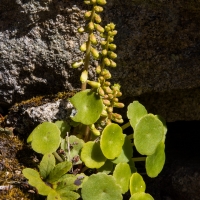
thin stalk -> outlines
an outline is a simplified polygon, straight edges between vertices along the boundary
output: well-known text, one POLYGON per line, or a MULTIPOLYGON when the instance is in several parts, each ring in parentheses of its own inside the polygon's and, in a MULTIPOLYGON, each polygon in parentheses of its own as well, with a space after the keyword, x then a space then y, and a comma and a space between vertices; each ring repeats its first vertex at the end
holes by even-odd
POLYGON ((131 159, 135 162, 141 161, 145 161, 146 159, 146 157, 139 157, 135 158, 133 158, 131 159))
POLYGON ((65 161, 59 156, 57 152, 53 152, 54 157, 60 162, 61 162, 65 161))
POLYGON ((130 126, 130 122, 127 123, 121 126, 122 130, 123 130, 129 127, 130 126))

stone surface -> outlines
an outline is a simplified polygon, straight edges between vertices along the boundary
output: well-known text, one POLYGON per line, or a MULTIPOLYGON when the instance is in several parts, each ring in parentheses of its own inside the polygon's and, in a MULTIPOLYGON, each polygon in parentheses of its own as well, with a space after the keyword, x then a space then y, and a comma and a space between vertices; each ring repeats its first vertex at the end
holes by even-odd
MULTIPOLYGON (((196 93, 200 85, 200 60, 199 56, 200 46, 200 33, 199 29, 200 19, 200 4, 195 1, 190 1, 186 2, 182 0, 177 2, 165 0, 160 1, 148 0, 150 1, 128 0, 109 0, 102 18, 107 22, 113 21, 117 25, 118 33, 116 40, 118 57, 117 61, 118 65, 118 70, 113 71, 113 82, 117 82, 121 83, 124 96, 124 102, 132 101, 136 96, 140 98, 144 97, 146 102, 145 106, 158 110, 168 121, 183 120, 200 119, 199 115, 200 111, 198 97, 196 93), (184 90, 190 98, 182 99, 184 90), (151 98, 151 104, 146 100, 146 98, 151 98), (191 97, 195 103, 191 107, 191 97), (180 105, 184 102, 184 106, 180 105), (171 112, 174 110, 179 112, 171 112), (154 95, 156 92, 156 99, 154 95)), ((39 95, 51 94, 66 90, 71 91, 80 87, 79 78, 80 70, 75 70, 70 67, 72 62, 81 58, 81 54, 79 50, 79 46, 85 39, 85 35, 81 36, 76 32, 77 27, 84 24, 83 17, 83 10, 87 7, 84 7, 82 1, 72 0, 43 0, 39 1, 33 0, 0 0, 0 81, 0 107, 9 107, 15 103, 39 95)), ((90 69, 90 77, 95 77, 93 68, 90 69)))

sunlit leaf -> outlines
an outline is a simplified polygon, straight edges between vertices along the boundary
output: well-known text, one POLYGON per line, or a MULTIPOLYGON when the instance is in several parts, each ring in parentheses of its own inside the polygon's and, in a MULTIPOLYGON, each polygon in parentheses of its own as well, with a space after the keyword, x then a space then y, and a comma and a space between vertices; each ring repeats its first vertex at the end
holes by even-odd
POLYGON ((134 193, 129 200, 154 200, 154 199, 150 194, 142 192, 137 192, 139 193, 134 193))
POLYGON ((113 168, 114 164, 109 160, 106 160, 105 164, 101 167, 97 169, 99 171, 97 172, 102 172, 108 174, 113 170, 113 168))
POLYGON ((119 185, 116 184, 114 177, 111 176, 104 173, 97 173, 99 174, 94 174, 89 177, 87 181, 83 183, 82 190, 82 192, 81 190, 83 200, 122 200, 121 190, 119 186, 119 185))
POLYGON ((163 168, 165 161, 165 144, 162 142, 161 142, 156 149, 155 153, 149 156, 147 156, 146 161, 146 169, 148 176, 153 178, 154 177, 155 177, 160 173, 163 168))
POLYGON ((75 94, 70 100, 70 101, 74 106, 76 108, 77 112, 72 118, 75 122, 81 122, 82 124, 89 125, 95 123, 99 118, 103 110, 103 104, 102 100, 96 93, 89 89, 82 91, 75 94))
POLYGON ((122 150, 122 147, 124 143, 124 136, 122 130, 122 128, 117 124, 112 123, 108 125, 104 128, 101 138, 100 142, 100 146, 103 153, 105 157, 109 159, 113 159, 119 156, 122 150))
POLYGON ((122 193, 125 194, 128 190, 129 189, 129 185, 131 174, 131 170, 128 164, 126 163, 120 163, 118 164, 117 164, 113 173, 114 178, 116 179, 116 183, 119 184, 122 190, 122 193))
POLYGON ((61 137, 64 138, 65 138, 67 132, 69 132, 71 127, 66 121, 62 120, 60 121, 56 121, 55 123, 58 127, 61 133, 61 137))
POLYGON ((133 173, 130 179, 130 191, 132 196, 134 193, 142 192, 145 192, 146 186, 144 181, 142 177, 139 173, 135 172, 137 173, 133 173))
POLYGON ((152 114, 148 114, 143 117, 140 120, 136 126, 134 134, 134 143, 137 150, 140 154, 145 155, 150 155, 154 153, 158 145, 161 141, 163 137, 164 133, 163 130, 163 125, 161 121, 156 117, 152 114))

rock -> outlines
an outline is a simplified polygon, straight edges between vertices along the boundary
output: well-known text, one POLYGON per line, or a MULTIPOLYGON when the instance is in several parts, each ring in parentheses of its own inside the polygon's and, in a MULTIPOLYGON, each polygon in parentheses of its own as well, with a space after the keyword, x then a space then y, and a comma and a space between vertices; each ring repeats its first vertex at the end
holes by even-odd
MULTIPOLYGON (((103 15, 105 22, 113 21, 116 25, 118 32, 116 39, 118 59, 117 58, 118 70, 112 70, 113 77, 112 81, 121 83, 122 87, 124 102, 132 101, 136 97, 141 98, 141 94, 145 99, 151 96, 151 106, 147 99, 145 106, 152 107, 156 110, 160 110, 163 116, 167 121, 199 119, 199 115, 200 109, 198 105, 198 96, 195 96, 196 92, 200 85, 199 52, 200 48, 199 44, 200 36, 199 28, 200 16, 199 12, 200 6, 197 1, 192 1, 186 2, 182 0, 177 2, 170 2, 166 0, 161 1, 117 0, 112 0, 108 2, 103 15), (175 107, 180 101, 182 105, 183 90, 187 92, 188 97, 191 96, 195 103, 191 107, 191 98, 185 98, 183 106, 175 107), (179 112, 168 112, 169 109, 179 112), (186 114, 185 107, 189 107, 186 114)), ((79 77, 80 75, 80 70, 75 70, 71 68, 72 62, 80 59, 82 55, 79 50, 79 46, 85 39, 85 35, 80 36, 76 31, 77 27, 84 25, 83 15, 83 11, 87 8, 82 1, 68 0, 43 0, 39 1, 5 0, 1 0, 0 3, 0 80, 0 106, 9 107, 18 102, 29 99, 38 95, 45 95, 54 94, 60 91, 71 91, 80 87, 79 77)), ((90 77, 95 78, 94 68, 90 67, 90 77)))

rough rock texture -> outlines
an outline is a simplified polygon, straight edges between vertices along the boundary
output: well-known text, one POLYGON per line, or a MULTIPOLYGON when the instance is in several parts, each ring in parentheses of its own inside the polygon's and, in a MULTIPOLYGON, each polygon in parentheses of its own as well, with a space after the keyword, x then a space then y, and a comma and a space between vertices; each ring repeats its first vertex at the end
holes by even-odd
MULTIPOLYGON (((152 106, 169 121, 199 119, 199 115, 200 109, 198 101, 199 98, 195 92, 200 85, 200 60, 199 56, 200 48, 200 33, 199 29, 200 19, 200 4, 196 1, 170 1, 166 0, 158 1, 152 0, 146 1, 132 0, 109 0, 103 16, 106 22, 112 21, 117 24, 118 34, 116 38, 118 58, 118 70, 113 71, 113 82, 117 82, 121 83, 124 97, 132 101, 136 97, 140 95, 144 95, 144 99, 148 98, 150 93, 151 99, 151 105, 147 102, 146 107, 152 106), (184 101, 184 106, 180 106, 179 113, 168 112, 168 109, 177 109, 176 105, 183 102, 181 96, 183 89, 196 103, 187 110, 187 115, 185 108, 191 105, 191 100, 186 98, 184 101), (157 98, 153 97, 156 91, 157 98)), ((0 106, 10 106, 17 102, 38 95, 52 94, 60 91, 77 89, 80 85, 79 80, 80 71, 72 69, 70 66, 72 62, 79 59, 81 55, 78 49, 80 43, 84 41, 85 35, 81 36, 76 32, 77 26, 83 25, 83 2, 75 0, 0 0, 0 7, 0 106)), ((95 76, 94 72, 91 68, 90 74, 91 78, 95 76)))

